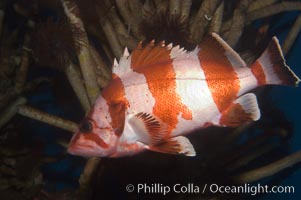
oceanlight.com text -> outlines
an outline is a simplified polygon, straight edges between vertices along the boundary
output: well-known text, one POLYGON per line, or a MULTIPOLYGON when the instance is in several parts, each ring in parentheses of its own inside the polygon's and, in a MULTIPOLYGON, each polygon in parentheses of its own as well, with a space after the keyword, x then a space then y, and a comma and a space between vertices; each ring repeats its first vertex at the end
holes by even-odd
POLYGON ((282 193, 293 194, 294 192, 294 186, 277 186, 261 185, 259 182, 257 185, 243 184, 245 185, 235 186, 226 186, 215 184, 206 185, 209 187, 209 192, 211 193, 230 194, 248 194, 255 195, 259 194, 278 193, 282 193))
POLYGON ((128 184, 125 188, 127 192, 134 192, 138 194, 159 194, 166 195, 170 193, 187 194, 203 194, 207 193, 216 194, 248 194, 252 195, 273 193, 275 194, 279 193, 292 194, 296 191, 295 190, 294 186, 276 186, 262 185, 259 183, 255 185, 247 184, 247 183, 242 185, 236 186, 214 184, 195 185, 197 184, 191 183, 183 184, 177 183, 173 185, 167 185, 159 183, 141 183, 136 185, 128 184))

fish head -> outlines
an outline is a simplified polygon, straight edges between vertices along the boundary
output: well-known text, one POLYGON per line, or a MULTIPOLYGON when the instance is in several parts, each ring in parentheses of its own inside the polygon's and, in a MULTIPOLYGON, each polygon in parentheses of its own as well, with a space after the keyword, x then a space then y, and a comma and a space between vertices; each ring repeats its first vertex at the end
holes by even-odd
MULTIPOLYGON (((122 106, 113 104, 111 105, 106 102, 106 100, 100 97, 96 102, 95 106, 89 113, 81 122, 77 131, 72 138, 67 151, 71 154, 87 157, 97 156, 95 157, 109 157, 116 152, 117 147, 120 136, 118 133, 118 127, 115 127, 114 124, 120 124, 122 127, 124 123, 124 119, 116 120, 114 116, 111 116, 114 114, 114 110, 119 108, 122 106)), ((123 114, 121 109, 116 116, 122 116, 123 114)))
POLYGON ((79 129, 72 138, 67 151, 71 154, 76 155, 87 157, 97 156, 98 157, 107 157, 115 151, 116 147, 117 137, 114 133, 113 129, 110 126, 106 127, 99 127, 93 118, 85 117, 80 124, 79 129))

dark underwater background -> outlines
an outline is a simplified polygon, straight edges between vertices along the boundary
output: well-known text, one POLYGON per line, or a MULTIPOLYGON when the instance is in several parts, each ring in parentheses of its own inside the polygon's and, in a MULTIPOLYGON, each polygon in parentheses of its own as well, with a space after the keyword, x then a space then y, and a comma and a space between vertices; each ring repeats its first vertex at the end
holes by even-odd
MULTIPOLYGON (((293 134, 285 151, 293 153, 301 148, 301 120, 300 116, 301 110, 301 87, 294 88, 281 86, 272 86, 270 93, 272 102, 272 105, 282 110, 284 114, 293 126, 293 134)), ((79 176, 83 169, 84 163, 80 158, 68 155, 66 157, 55 163, 46 165, 42 167, 43 173, 46 179, 48 180, 45 185, 48 190, 53 191, 68 189, 77 187, 77 181, 79 176)), ((295 186, 295 194, 268 194, 257 197, 250 196, 249 199, 276 200, 288 199, 297 200, 301 199, 301 176, 300 163, 296 166, 288 169, 276 175, 280 181, 274 185, 291 186, 295 186)), ((45 153, 52 156, 59 154, 63 149, 55 143, 55 136, 57 135, 52 132, 61 132, 61 130, 47 126, 38 122, 31 122, 30 126, 35 137, 43 138, 43 140, 47 140, 47 144, 44 149, 45 153)), ((270 26, 269 34, 277 36, 281 44, 288 32, 292 22, 300 12, 291 12, 289 13, 283 14, 274 20, 276 22, 270 26)), ((40 104, 42 109, 47 111, 53 114, 63 116, 62 108, 56 105, 51 88, 41 89, 41 95, 30 97, 33 104, 40 104)), ((297 76, 301 77, 301 35, 300 33, 292 48, 286 57, 287 63, 297 76)), ((118 177, 114 177, 114 174, 109 174, 105 176, 111 187, 110 196, 105 198, 119 199, 123 199, 124 190, 118 194, 115 187, 119 188, 118 177)), ((64 116, 71 120, 71 116, 64 116)), ((43 72, 51 74, 56 72, 43 72)), ((260 181, 260 183, 264 183, 264 181, 260 181)), ((184 170, 191 170, 188 168, 184 170)))
MULTIPOLYGON (((289 143, 289 151, 292 152, 297 151, 301 146, 301 120, 299 114, 301 110, 300 104, 301 90, 300 86, 296 88, 278 87, 274 87, 271 94, 276 106, 283 110, 288 120, 292 122, 294 129, 294 133, 289 143)), ((283 172, 283 176, 288 176, 278 184, 283 185, 290 185, 295 186, 295 194, 290 194, 282 195, 278 194, 268 195, 261 199, 301 199, 301 185, 300 181, 301 175, 301 171, 297 170, 292 172, 286 171, 288 172, 283 172)), ((287 63, 296 74, 300 78, 301 68, 301 62, 300 58, 301 54, 301 34, 299 33, 298 37, 294 45, 286 57, 287 63)), ((285 14, 281 20, 277 20, 273 26, 271 33, 277 36, 281 44, 285 37, 288 32, 288 25, 290 20, 295 17, 298 12, 294 13, 289 13, 285 14)))
MULTIPOLYGON (((135 183, 143 180, 148 183, 154 183, 162 181, 162 183, 171 184, 177 183, 177 177, 184 182, 198 182, 194 179, 193 171, 190 167, 195 163, 202 160, 202 157, 190 158, 177 157, 148 152, 129 158, 111 159, 105 158, 100 162, 104 165, 99 167, 99 172, 96 176, 102 180, 95 180, 93 199, 144 199, 149 197, 142 197, 127 194, 124 189, 126 183, 135 183), (187 173, 187 178, 183 177, 179 172, 183 172, 187 173), (172 165, 177 165, 178 170, 171 169, 172 165), (168 158, 168 162, 164 160, 168 158)), ((16 141, 16 145, 30 146, 33 150, 34 158, 25 162, 35 162, 44 156, 49 157, 49 161, 40 165, 40 170, 43 177, 43 190, 50 192, 71 191, 78 188, 78 180, 85 164, 85 159, 80 157, 70 155, 65 153, 65 148, 58 144, 58 138, 69 139, 71 135, 65 131, 34 120, 19 116, 16 116, 15 120, 17 125, 22 133, 16 141)), ((40 76, 44 76, 56 80, 52 83, 47 82, 42 84, 33 92, 26 94, 29 105, 54 115, 68 119, 72 121, 79 122, 84 114, 83 111, 74 108, 80 106, 71 91, 72 90, 63 76, 56 69, 48 68, 39 68, 33 67, 29 69, 28 79, 31 80, 40 76)), ((277 112, 281 110, 280 119, 273 121, 269 126, 287 126, 292 130, 292 134, 287 142, 275 152, 266 155, 271 157, 275 156, 275 160, 301 149, 301 121, 300 117, 301 109, 301 87, 295 88, 279 86, 273 86, 268 88, 268 100, 271 108, 277 108, 277 112)), ((272 185, 294 186, 295 190, 294 194, 269 194, 253 196, 247 195, 240 198, 247 199, 275 200, 286 199, 297 200, 301 199, 301 166, 300 163, 273 176, 259 181, 262 184, 268 183, 272 185)), ((281 44, 284 40, 294 21, 301 12, 288 12, 274 16, 268 32, 269 36, 276 35, 281 44)), ((287 63, 297 76, 301 77, 301 34, 300 32, 293 46, 286 56, 287 63)), ((216 171, 216 176, 223 177, 221 169, 212 169, 216 171)), ((194 133, 191 137, 193 144, 199 143, 194 133)), ((15 19, 10 19, 8 23, 15 27, 15 19)), ((45 15, 52 15, 51 11, 45 10, 45 15)), ((187 195, 187 199, 196 198, 195 196, 187 195)), ((152 199, 161 199, 161 196, 153 196, 152 199)), ((263 164, 265 159, 270 160, 267 158, 260 158, 263 164)), ((27 173, 26 168, 23 173, 27 173)), ((256 22, 260 25, 261 21, 256 22)), ((199 178, 196 174, 195 179, 199 178)), ((166 197, 171 199, 174 197, 166 197)))

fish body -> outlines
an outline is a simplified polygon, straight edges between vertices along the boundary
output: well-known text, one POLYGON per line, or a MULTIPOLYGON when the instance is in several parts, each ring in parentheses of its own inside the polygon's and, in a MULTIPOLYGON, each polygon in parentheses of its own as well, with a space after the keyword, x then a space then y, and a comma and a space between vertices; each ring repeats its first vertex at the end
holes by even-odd
POLYGON ((264 52, 251 66, 247 66, 237 53, 217 34, 214 33, 189 53, 178 46, 166 45, 162 42, 156 46, 153 41, 144 47, 140 43, 129 55, 127 48, 119 62, 114 61, 112 79, 108 86, 102 91, 93 108, 83 120, 78 131, 71 140, 68 151, 73 154, 85 156, 118 157, 136 154, 146 149, 163 153, 182 154, 189 156, 194 156, 195 152, 191 143, 184 135, 209 126, 234 127, 260 119, 260 111, 256 97, 253 93, 247 93, 253 89, 266 84, 297 86, 300 80, 285 63, 278 40, 274 37, 264 52))

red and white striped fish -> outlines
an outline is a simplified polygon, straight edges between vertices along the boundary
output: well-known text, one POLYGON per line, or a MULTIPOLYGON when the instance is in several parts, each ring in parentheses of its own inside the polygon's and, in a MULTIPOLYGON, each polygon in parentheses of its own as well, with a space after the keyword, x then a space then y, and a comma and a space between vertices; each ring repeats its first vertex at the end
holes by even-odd
POLYGON ((196 130, 210 126, 229 126, 234 127, 260 119, 260 113, 256 97, 253 93, 247 93, 256 87, 269 84, 297 86, 300 80, 285 63, 278 40, 274 37, 262 55, 249 68, 235 51, 221 38, 214 33, 193 50, 195 51, 188 52, 178 46, 166 45, 162 42, 156 46, 153 41, 143 48, 140 43, 130 55, 126 49, 118 64, 115 59, 113 70, 113 74, 111 82, 102 92, 96 102, 94 107, 81 123, 79 130, 73 137, 68 149, 68 153, 85 156, 117 157, 135 154, 146 149, 163 153, 182 154, 189 156, 195 156, 195 151, 191 143, 184 135, 196 130))

